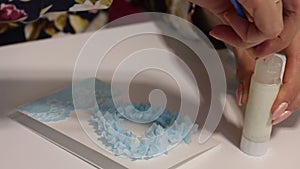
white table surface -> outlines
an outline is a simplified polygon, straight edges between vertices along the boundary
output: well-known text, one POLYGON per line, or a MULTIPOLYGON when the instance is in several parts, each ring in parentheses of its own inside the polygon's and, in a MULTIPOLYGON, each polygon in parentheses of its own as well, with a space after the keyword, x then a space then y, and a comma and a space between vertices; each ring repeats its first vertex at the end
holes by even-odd
MULTIPOLYGON (((95 168, 81 160, 56 146, 16 122, 9 119, 6 115, 17 106, 31 101, 70 84, 74 65, 79 52, 82 46, 91 34, 83 34, 60 38, 32 42, 0 47, 0 156, 0 164, 1 168, 20 168, 24 169, 57 168, 70 168, 74 169, 91 168, 95 168)), ((242 111, 237 107, 233 94, 228 94, 226 107, 224 115, 218 128, 213 137, 222 142, 219 146, 185 164, 183 168, 189 168, 193 169, 200 168, 220 168, 241 169, 265 168, 280 169, 284 168, 291 169, 298 169, 300 150, 300 126, 299 113, 295 113, 287 120, 274 128, 269 150, 265 156, 256 158, 245 155, 238 148, 241 133, 242 119, 242 111)), ((124 28, 114 28, 114 30, 107 30, 103 33, 106 38, 113 35, 112 31, 120 31, 124 28)), ((158 45, 165 45, 158 39, 152 39, 154 43, 158 43, 158 45)), ((220 51, 221 55, 227 55, 226 51, 220 51)), ((133 44, 131 46, 138 45, 138 41, 133 44)), ((137 28, 141 28, 148 25, 142 25, 137 28)), ((132 28, 136 28, 133 24, 132 28)))

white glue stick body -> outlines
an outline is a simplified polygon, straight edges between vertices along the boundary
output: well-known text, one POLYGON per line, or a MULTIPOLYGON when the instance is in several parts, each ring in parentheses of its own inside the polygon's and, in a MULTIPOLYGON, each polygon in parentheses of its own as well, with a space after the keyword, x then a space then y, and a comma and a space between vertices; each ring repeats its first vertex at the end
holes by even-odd
POLYGON ((282 59, 275 55, 268 61, 265 61, 262 59, 257 60, 254 73, 251 78, 251 82, 247 105, 244 120, 243 129, 243 133, 240 146, 241 150, 247 154, 254 156, 260 156, 266 153, 268 146, 268 142, 270 138, 272 127, 271 109, 279 91, 281 84, 281 75, 283 63, 282 59))

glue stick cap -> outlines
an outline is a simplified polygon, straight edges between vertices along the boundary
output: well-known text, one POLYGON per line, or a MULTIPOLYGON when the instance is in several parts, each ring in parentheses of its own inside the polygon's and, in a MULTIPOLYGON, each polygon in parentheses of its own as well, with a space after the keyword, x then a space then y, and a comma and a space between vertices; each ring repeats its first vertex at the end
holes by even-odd
POLYGON ((281 78, 283 62, 281 58, 277 55, 274 54, 269 60, 259 59, 256 61, 256 65, 255 70, 253 76, 256 80, 258 82, 266 84, 276 84, 281 83, 281 78))
POLYGON ((252 156, 261 156, 265 154, 268 148, 268 141, 264 142, 255 142, 250 140, 243 136, 242 137, 240 145, 240 149, 245 153, 252 156))

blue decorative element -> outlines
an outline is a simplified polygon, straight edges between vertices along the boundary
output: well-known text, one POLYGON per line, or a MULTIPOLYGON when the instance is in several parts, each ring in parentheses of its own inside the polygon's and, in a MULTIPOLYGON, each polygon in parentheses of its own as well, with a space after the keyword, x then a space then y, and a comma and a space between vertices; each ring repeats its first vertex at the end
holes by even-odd
MULTIPOLYGON (((165 110, 163 114, 156 120, 152 124, 144 136, 138 137, 131 132, 123 128, 121 121, 122 122, 124 118, 117 110, 114 105, 112 100, 107 100, 98 106, 100 110, 93 115, 91 120, 96 132, 100 137, 100 139, 107 149, 112 152, 116 155, 130 158, 134 160, 141 159, 147 159, 167 152, 168 148, 177 144, 183 140, 186 144, 191 142, 191 134, 197 131, 198 125, 193 123, 187 116, 183 117, 176 113, 165 110)), ((140 110, 147 110, 151 105, 142 103, 141 105, 133 104, 136 109, 140 110)), ((139 116, 135 113, 136 118, 144 118, 144 116, 139 116)), ((123 103, 124 108, 126 110, 126 104, 123 103)), ((132 107, 128 102, 127 107, 132 107)))
MULTIPOLYGON (((53 94, 40 99, 30 104, 25 105, 18 108, 17 110, 23 112, 24 112, 33 118, 39 121, 44 122, 56 122, 58 121, 67 119, 74 110, 74 108, 72 96, 72 87, 69 87, 62 90, 53 94)), ((96 100, 110 98, 110 85, 96 79, 95 84, 95 90, 96 100)), ((82 87, 80 92, 82 92, 83 93, 81 94, 93 92, 90 90, 86 89, 82 87)), ((90 79, 78 84, 84 86, 83 84, 91 81, 91 79, 90 79)), ((87 102, 88 100, 86 99, 82 102, 87 102)))
MULTIPOLYGON (((191 121, 188 117, 182 117, 178 112, 170 112, 166 110, 154 121, 153 120, 151 126, 143 136, 138 137, 133 133, 125 129, 122 125, 122 123, 125 119, 115 107, 110 94, 110 85, 96 79, 95 84, 95 94, 97 103, 100 111, 95 112, 92 116, 91 120, 94 127, 95 131, 99 136, 102 142, 108 150, 119 156, 123 156, 134 160, 141 159, 147 159, 167 152, 170 147, 174 146, 182 141, 189 143, 191 142, 191 134, 197 130, 198 126, 191 121)), ((69 117, 74 110, 72 95, 72 87, 68 87, 63 90, 38 100, 30 104, 19 107, 18 110, 27 114, 37 120, 43 122, 55 122, 63 120, 69 117)), ((135 104, 121 103, 123 113, 137 120, 142 119, 146 120, 153 117, 151 114, 155 114, 158 109, 154 108, 149 112, 151 105, 147 103, 135 104)), ((88 89, 88 84, 95 79, 90 79, 77 84, 76 92, 81 92, 77 95, 83 98, 82 103, 79 98, 79 107, 84 109, 85 107, 96 100, 90 98, 92 90, 88 89)))
POLYGON ((142 103, 138 105, 139 104, 133 103, 133 105, 132 106, 127 103, 119 103, 118 101, 117 105, 115 105, 118 111, 121 115, 131 121, 135 122, 144 123, 148 123, 152 122, 159 117, 162 112, 167 111, 162 109, 164 108, 152 107, 151 109, 151 105, 148 103, 142 103))

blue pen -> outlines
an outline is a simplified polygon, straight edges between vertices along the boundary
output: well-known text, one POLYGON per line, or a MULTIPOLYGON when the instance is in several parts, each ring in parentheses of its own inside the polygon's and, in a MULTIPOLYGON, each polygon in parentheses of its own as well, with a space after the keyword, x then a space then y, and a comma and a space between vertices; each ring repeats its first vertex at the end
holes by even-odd
POLYGON ((231 2, 235 8, 237 12, 239 15, 240 16, 244 18, 245 19, 247 19, 246 12, 245 14, 244 10, 242 6, 238 1, 239 0, 231 0, 231 2))

